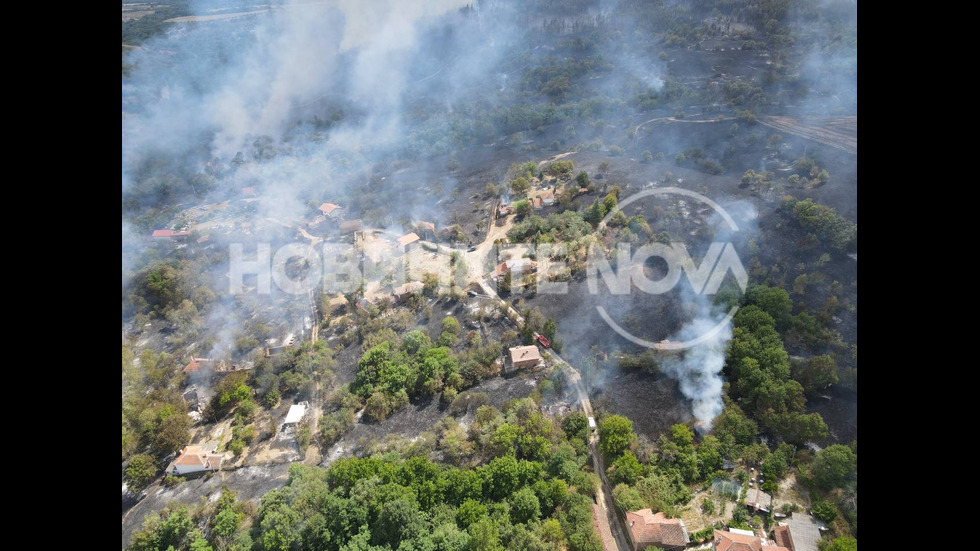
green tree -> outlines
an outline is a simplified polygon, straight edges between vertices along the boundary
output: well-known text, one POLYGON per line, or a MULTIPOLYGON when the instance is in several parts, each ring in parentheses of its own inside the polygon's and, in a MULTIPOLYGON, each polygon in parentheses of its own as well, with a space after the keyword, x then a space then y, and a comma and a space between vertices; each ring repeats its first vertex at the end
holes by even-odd
POLYGON ((532 211, 532 206, 529 200, 523 199, 513 203, 513 207, 516 214, 519 219, 522 219, 528 216, 532 211))
POLYGON ((423 295, 430 297, 434 297, 438 289, 438 278, 435 273, 423 273, 423 295))
POLYGON ((625 417, 618 415, 610 415, 603 420, 599 427, 599 447, 601 452, 609 458, 616 458, 622 454, 635 441, 636 437, 632 430, 632 421, 625 417))
POLYGON ((177 411, 171 411, 171 413, 161 420, 156 430, 153 448, 155 452, 159 457, 180 450, 189 442, 190 438, 189 432, 191 425, 191 421, 187 414, 177 411))
POLYGON ((267 391, 263 397, 263 405, 267 408, 271 409, 278 405, 280 401, 281 397, 280 391, 277 387, 273 386, 267 391))
POLYGON ((527 192, 530 187, 530 183, 526 177, 520 177, 513 180, 510 185, 511 189, 514 193, 518 195, 522 195, 527 192))
POLYGON ((419 509, 419 505, 416 500, 408 498, 402 498, 385 503, 372 526, 372 541, 378 545, 389 545, 396 550, 402 541, 411 539, 426 531, 427 525, 419 509))
POLYGON ((643 475, 643 467, 632 452, 627 451, 615 461, 610 469, 611 472, 610 479, 613 484, 625 483, 626 484, 632 484, 643 475))
POLYGON ((855 538, 848 536, 841 536, 832 540, 819 540, 818 545, 820 551, 857 551, 857 541, 855 538))
POLYGON ((568 439, 579 438, 585 441, 587 437, 588 422, 585 414, 581 412, 572 412, 565 417, 562 421, 562 427, 568 439))
POLYGON ((835 444, 821 450, 817 453, 813 468, 813 474, 817 485, 826 490, 834 488, 840 488, 856 476, 857 470, 857 456, 847 445, 835 444))
POLYGON ((544 324, 542 330, 542 334, 546 336, 550 340, 554 339, 557 330, 557 326, 553 319, 548 318, 544 324))
POLYGON ((501 551, 504 549, 499 540, 499 534, 497 528, 491 519, 484 518, 468 526, 469 539, 466 551, 501 551))
POLYGON ((833 505, 825 501, 819 501, 813 505, 812 512, 815 517, 825 522, 831 522, 836 519, 838 514, 833 505))
POLYGON ((458 524, 464 528, 467 528, 481 519, 487 517, 487 507, 473 498, 464 500, 457 510, 456 515, 456 520, 458 524))
POLYGON ((763 285, 751 285, 746 292, 746 304, 757 306, 768 314, 775 320, 777 329, 782 330, 789 324, 792 307, 792 301, 786 291, 782 288, 763 285))
POLYGON ((137 494, 147 487, 157 473, 157 467, 154 457, 148 454, 138 454, 131 457, 128 465, 124 472, 124 478, 130 491, 137 494))
POLYGON ((423 352, 432 345, 429 335, 425 331, 419 330, 414 330, 405 334, 402 339, 402 347, 410 355, 414 356, 423 352))
POLYGON ((829 386, 838 382, 838 377, 836 371, 836 363, 831 355, 823 355, 812 357, 803 362, 796 362, 793 366, 793 378, 797 380, 803 387, 805 392, 812 394, 824 389, 829 386))
POLYGON ((498 281, 498 290, 499 294, 503 296, 507 296, 511 293, 512 283, 512 275, 510 271, 506 270, 503 274, 499 276, 498 281))
POLYGON ((537 520, 541 514, 541 509, 539 500, 532 489, 526 487, 512 494, 508 502, 511 508, 511 517, 515 523, 526 523, 537 520))

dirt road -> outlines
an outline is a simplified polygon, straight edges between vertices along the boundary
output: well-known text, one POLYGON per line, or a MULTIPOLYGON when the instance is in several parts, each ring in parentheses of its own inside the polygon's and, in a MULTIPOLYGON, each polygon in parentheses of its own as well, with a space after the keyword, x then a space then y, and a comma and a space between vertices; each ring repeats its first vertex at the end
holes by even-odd
MULTIPOLYGON (((619 551, 629 551, 631 548, 624 533, 625 528, 616 513, 610 485, 605 473, 605 467, 598 449, 598 431, 591 431, 588 444, 594 468, 602 483, 598 491, 597 502, 604 514, 595 516, 599 524, 599 534, 603 536, 611 534, 619 551)), ((468 252, 465 257, 469 268, 469 277, 480 286, 485 294, 507 305, 508 316, 519 330, 525 320, 510 304, 499 297, 495 288, 483 274, 483 268, 491 251, 495 240, 504 236, 513 224, 514 216, 508 216, 507 220, 502 226, 492 225, 485 240, 472 252, 468 252)), ((566 368, 569 379, 574 386, 582 408, 587 416, 594 417, 592 407, 578 371, 553 350, 549 349, 549 353, 556 364, 566 368)), ((609 545, 608 538, 604 538, 604 548, 609 545)), ((605 551, 615 551, 606 547, 605 551)))

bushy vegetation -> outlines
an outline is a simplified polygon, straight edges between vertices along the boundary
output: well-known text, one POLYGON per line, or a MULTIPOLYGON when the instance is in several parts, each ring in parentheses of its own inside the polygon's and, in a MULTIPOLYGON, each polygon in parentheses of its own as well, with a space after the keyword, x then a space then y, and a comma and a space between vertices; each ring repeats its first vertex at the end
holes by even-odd
POLYGON ((591 522, 594 478, 582 470, 586 462, 584 442, 559 428, 563 423, 544 418, 533 399, 510 401, 502 411, 482 405, 468 434, 450 417, 438 425, 437 449, 460 466, 432 461, 425 450, 415 446, 370 457, 339 459, 328 468, 291 465, 289 483, 264 495, 257 510, 239 501, 227 489, 216 503, 191 507, 173 506, 159 514, 148 516, 141 531, 133 537, 132 551, 172 547, 176 549, 308 549, 335 550, 360 548, 395 549, 493 549, 596 550, 602 548, 591 522))
POLYGON ((450 316, 443 319, 441 335, 434 341, 422 330, 413 330, 403 336, 399 345, 386 341, 373 346, 360 358, 356 376, 350 391, 366 400, 365 415, 372 420, 382 420, 413 398, 447 392, 457 393, 498 370, 495 364, 503 351, 500 343, 473 341, 459 353, 453 351, 462 333, 458 320, 450 316))

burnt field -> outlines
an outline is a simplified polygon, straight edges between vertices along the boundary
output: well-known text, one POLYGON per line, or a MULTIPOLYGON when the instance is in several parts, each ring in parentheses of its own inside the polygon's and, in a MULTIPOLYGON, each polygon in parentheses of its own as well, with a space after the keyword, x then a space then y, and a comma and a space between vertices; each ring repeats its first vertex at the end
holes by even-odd
POLYGON ((668 56, 667 67, 670 75, 683 79, 700 79, 706 76, 717 77, 748 78, 761 77, 768 69, 769 56, 765 51, 744 49, 745 41, 714 39, 701 44, 702 50, 684 49, 664 49, 668 56))
POLYGON ((611 364, 603 377, 590 393, 591 402, 596 409, 626 416, 633 421, 635 432, 652 440, 667 431, 672 424, 687 423, 693 419, 689 406, 680 391, 677 382, 663 375, 656 376, 637 372, 624 373, 611 364))

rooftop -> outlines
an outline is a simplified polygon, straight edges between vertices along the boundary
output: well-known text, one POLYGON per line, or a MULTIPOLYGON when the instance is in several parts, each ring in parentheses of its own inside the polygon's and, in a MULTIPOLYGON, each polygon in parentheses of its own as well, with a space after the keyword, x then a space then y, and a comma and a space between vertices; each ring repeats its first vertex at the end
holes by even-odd
POLYGON ((209 442, 207 445, 193 445, 185 446, 178 458, 174 461, 174 465, 187 466, 198 466, 213 469, 219 469, 221 465, 222 455, 209 453, 216 447, 209 442))
POLYGON ((776 544, 787 548, 793 551, 796 549, 791 535, 789 526, 785 525, 780 525, 775 527, 773 535, 776 544))
POLYGON ((420 240, 420 237, 416 233, 412 232, 401 237, 397 239, 398 244, 403 247, 420 240))
POLYGON ((745 496, 743 503, 747 506, 768 511, 771 507, 772 499, 771 495, 768 494, 757 487, 750 487, 745 496))
POLYGON ((635 543, 662 544, 670 546, 683 546, 689 543, 689 536, 682 519, 668 518, 664 513, 660 512, 653 514, 651 509, 647 508, 642 510, 627 512, 627 522, 635 543))
POLYGON ((152 233, 152 237, 156 238, 161 237, 182 237, 190 235, 190 232, 186 231, 182 231, 176 232, 172 230, 166 229, 160 230, 154 230, 152 233))
POLYGON ((424 287, 423 283, 419 281, 411 281, 413 282, 406 283, 393 289, 393 294, 399 296, 419 291, 424 287))
POLYGON ((790 551, 784 547, 763 545, 763 540, 759 537, 715 529, 713 533, 713 545, 714 551, 790 551))
POLYGON ((302 419, 305 414, 306 410, 306 403, 298 403, 290 406, 284 421, 285 424, 297 423, 302 419))
POLYGON ((326 215, 330 215, 334 210, 343 208, 338 205, 330 203, 324 203, 317 208, 326 215))
POLYGON ((517 362, 524 362, 533 360, 537 361, 542 359, 540 352, 536 345, 528 345, 526 346, 518 346, 509 349, 512 363, 517 362))
POLYGON ((209 358, 192 358, 192 359, 183 370, 184 373, 191 373, 199 371, 205 363, 209 363, 213 360, 209 358))
POLYGON ((780 526, 786 525, 791 533, 791 539, 794 551, 817 551, 818 547, 817 542, 822 538, 821 528, 826 529, 826 525, 817 519, 809 515, 799 512, 793 514, 788 518, 780 522, 780 526))

